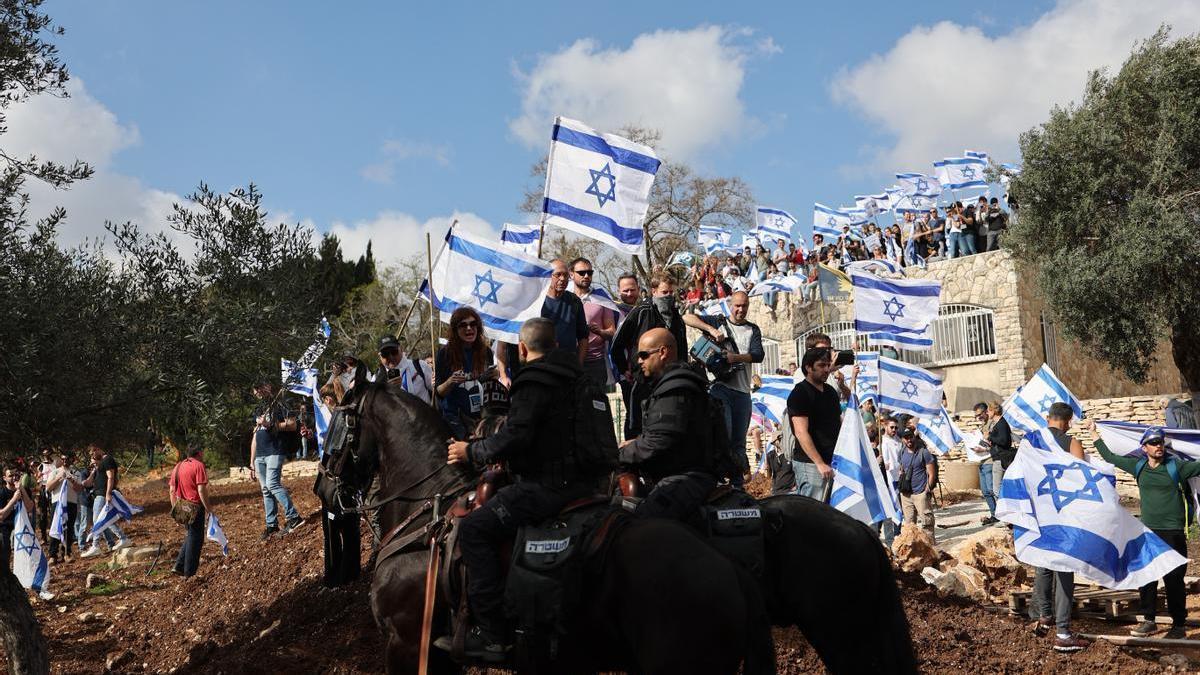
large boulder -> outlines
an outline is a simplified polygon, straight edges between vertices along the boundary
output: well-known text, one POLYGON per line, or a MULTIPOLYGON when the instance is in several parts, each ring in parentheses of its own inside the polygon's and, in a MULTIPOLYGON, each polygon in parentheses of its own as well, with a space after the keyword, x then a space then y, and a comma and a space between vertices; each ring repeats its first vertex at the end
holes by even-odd
POLYGON ((971 568, 981 572, 986 580, 989 594, 993 596, 1001 596, 1009 589, 1020 585, 1027 580, 1027 569, 1015 558, 1011 533, 1005 528, 987 528, 966 538, 950 549, 949 554, 958 561, 958 565, 971 568))
POLYGON ((120 567, 128 566, 135 563, 149 563, 161 554, 162 549, 161 545, 149 545, 147 546, 133 546, 116 551, 113 555, 113 566, 120 567))
POLYGON ((894 562, 902 570, 906 572, 918 572, 927 567, 936 566, 939 560, 939 553, 932 538, 927 532, 915 525, 906 523, 902 525, 900 533, 895 538, 892 548, 894 562))

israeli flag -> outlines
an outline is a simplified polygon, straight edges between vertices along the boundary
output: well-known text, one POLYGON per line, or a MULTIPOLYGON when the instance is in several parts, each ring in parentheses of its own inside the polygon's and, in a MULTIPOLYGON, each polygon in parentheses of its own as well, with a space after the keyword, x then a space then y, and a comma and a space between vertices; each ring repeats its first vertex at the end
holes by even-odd
POLYGON ((942 378, 925 369, 896 360, 879 356, 879 398, 877 402, 880 406, 894 411, 906 413, 919 417, 931 417, 938 414, 941 409, 942 385, 942 378))
POLYGON ((715 255, 720 252, 725 250, 728 246, 727 235, 714 235, 700 234, 699 240, 707 255, 715 255))
POLYGON ((209 513, 208 518, 205 537, 207 541, 212 541, 220 547, 223 555, 228 557, 228 540, 217 518, 214 514, 209 513))
POLYGON ((955 190, 977 187, 987 188, 985 173, 988 164, 985 160, 973 157, 963 157, 961 158, 947 158, 938 162, 934 162, 935 174, 944 189, 955 190))
POLYGON ((844 270, 848 273, 852 271, 858 271, 876 274, 884 273, 899 274, 904 274, 903 268, 893 261, 885 259, 870 259, 866 260, 853 261, 844 265, 844 270))
POLYGON ((541 229, 539 225, 519 225, 504 223, 501 233, 501 245, 505 247, 520 251, 531 256, 537 256, 540 241, 541 229))
POLYGON ((776 424, 782 424, 786 417, 787 399, 799 380, 792 376, 760 376, 762 386, 751 394, 752 402, 763 417, 776 424))
POLYGON ((757 235, 764 239, 774 240, 783 239, 787 242, 792 241, 792 228, 798 221, 788 212, 780 209, 758 206, 756 212, 757 235))
POLYGON ((752 288, 748 294, 749 297, 755 297, 770 292, 779 292, 788 293, 797 292, 802 289, 806 282, 804 277, 792 275, 788 275, 765 279, 758 283, 752 288))
POLYGON ((968 150, 964 150, 964 157, 982 160, 986 165, 989 161, 989 156, 987 152, 968 150))
POLYGON ((940 455, 946 455, 959 443, 963 441, 963 435, 945 408, 941 407, 937 415, 919 418, 917 425, 917 431, 926 442, 933 453, 940 455))
POLYGON ((852 381, 854 365, 858 365, 860 372, 856 381, 855 393, 861 402, 870 399, 878 400, 879 368, 879 354, 875 352, 868 352, 860 351, 855 353, 855 364, 841 367, 840 370, 847 381, 852 381))
POLYGON ((757 264, 757 260, 755 257, 751 262, 747 269, 745 276, 755 282, 760 281, 763 274, 758 268, 757 264))
POLYGON ((698 229, 699 235, 703 236, 716 237, 724 239, 728 239, 730 237, 730 233, 724 226, 710 223, 701 223, 698 229))
POLYGON ((48 561, 38 541, 29 516, 25 509, 24 500, 18 500, 14 514, 14 527, 12 536, 13 566, 12 570, 24 588, 40 592, 47 591, 50 574, 48 561))
POLYGON ((144 508, 131 505, 119 491, 113 489, 111 501, 105 504, 95 521, 91 533, 92 538, 97 537, 105 530, 116 524, 118 520, 130 521, 133 516, 142 512, 144 508))
POLYGON ((56 503, 49 532, 49 536, 60 541, 65 541, 64 535, 68 497, 68 479, 65 477, 59 489, 58 499, 56 503))
POLYGON ((877 195, 867 195, 855 196, 856 206, 866 212, 869 217, 873 217, 879 214, 890 210, 890 200, 888 194, 885 192, 877 195))
POLYGON ((866 224, 871 221, 865 209, 854 207, 843 207, 840 209, 850 217, 851 233, 855 238, 862 239, 863 237, 859 226, 866 224))
MULTIPOLYGON (((598 284, 593 283, 590 292, 586 295, 581 297, 581 300, 586 303, 591 303, 609 310, 615 313, 619 316, 621 312, 615 300, 608 291, 598 284)), ((571 292, 575 292, 572 287, 571 292)))
POLYGON ((995 514, 997 518, 1012 525, 1016 556, 1021 562, 1055 571, 1079 573, 1113 590, 1132 590, 1160 578, 1188 561, 1120 506, 1113 478, 1091 463, 1077 459, 1059 447, 1048 429, 1041 429, 1025 435, 1013 462, 1004 474, 995 514))
POLYGON ((1078 418, 1086 418, 1080 402, 1065 386, 1047 365, 1043 364, 1030 380, 1016 391, 1003 403, 1004 417, 1013 428, 1029 433, 1048 426, 1045 417, 1051 405, 1057 402, 1067 403, 1078 418))
POLYGON ((724 316, 728 318, 732 316, 732 311, 727 298, 703 308, 700 312, 701 315, 708 316, 724 316))
POLYGON ((889 188, 886 188, 884 193, 886 197, 889 210, 894 210, 898 205, 900 201, 905 195, 901 187, 897 185, 889 188))
POLYGON ((287 391, 303 396, 311 397, 316 395, 318 370, 314 368, 298 369, 292 361, 281 358, 281 370, 283 378, 283 383, 287 391))
POLYGON ((851 395, 849 404, 842 417, 842 423, 835 447, 832 466, 835 472, 829 504, 868 526, 886 519, 900 523, 900 510, 874 456, 861 415, 857 395, 851 395))
POLYGON ((742 247, 744 248, 749 247, 753 253, 755 248, 759 246, 760 244, 759 238, 755 235, 745 234, 742 239, 742 247))
POLYGON ((935 280, 883 279, 864 271, 853 270, 849 273, 854 289, 854 310, 856 331, 867 334, 873 343, 890 345, 911 350, 928 350, 932 348, 933 338, 930 327, 939 312, 941 283, 935 280))
MULTIPOLYGON (((894 208, 896 213, 902 216, 907 213, 922 214, 937 206, 937 198, 917 195, 902 195, 894 208)), ((908 236, 911 232, 905 234, 908 236)))
POLYGON ((900 189, 904 195, 911 196, 936 197, 942 193, 942 185, 938 178, 919 173, 897 173, 895 175, 900 189))
POLYGON ((841 210, 828 207, 815 202, 813 218, 813 233, 822 235, 827 240, 835 240, 842 236, 842 228, 851 224, 850 215, 841 210))
POLYGON ((331 334, 331 327, 326 318, 322 317, 316 330, 316 336, 314 340, 298 360, 293 363, 293 372, 284 374, 283 382, 295 379, 294 372, 312 367, 316 364, 317 360, 327 347, 331 334))
POLYGON ((422 290, 440 312, 442 321, 449 323, 450 315, 459 307, 471 307, 479 313, 485 329, 491 337, 515 344, 519 341, 519 330, 524 320, 540 316, 545 291, 553 271, 551 266, 531 256, 512 250, 498 251, 493 244, 466 233, 458 233, 452 227, 433 263, 431 292, 427 285, 422 290))
POLYGON ((644 247, 642 224, 649 206, 649 194, 656 173, 661 163, 651 148, 612 134, 601 134, 577 121, 558 117, 553 128, 543 208, 543 224, 558 226, 597 240, 626 253, 639 255, 644 247))

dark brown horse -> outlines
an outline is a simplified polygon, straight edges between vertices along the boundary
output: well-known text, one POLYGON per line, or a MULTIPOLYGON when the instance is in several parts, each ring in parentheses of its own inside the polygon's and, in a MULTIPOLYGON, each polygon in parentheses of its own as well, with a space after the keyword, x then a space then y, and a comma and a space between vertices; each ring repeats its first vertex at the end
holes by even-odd
MULTIPOLYGON (((761 595, 749 577, 683 526, 666 520, 630 520, 611 541, 602 570, 590 573, 583 585, 582 609, 559 646, 557 659, 547 667, 549 672, 577 673, 617 670, 639 673, 736 673, 741 664, 747 674, 775 672, 773 644, 761 595)), ((381 523, 385 532, 407 519, 435 494, 450 495, 465 489, 474 478, 464 470, 446 465, 447 424, 425 403, 393 388, 377 389, 365 399, 361 420, 360 455, 378 457, 381 499, 390 499, 382 509, 381 523)), ((381 558, 372 583, 371 602, 376 621, 386 636, 386 657, 389 673, 409 673, 417 671, 428 551, 420 550, 381 558)), ((433 672, 453 673, 461 670, 441 652, 434 654, 433 672)), ((446 626, 446 599, 439 599, 435 625, 446 626)), ((411 528, 419 528, 429 521, 427 514, 413 519, 411 528)))

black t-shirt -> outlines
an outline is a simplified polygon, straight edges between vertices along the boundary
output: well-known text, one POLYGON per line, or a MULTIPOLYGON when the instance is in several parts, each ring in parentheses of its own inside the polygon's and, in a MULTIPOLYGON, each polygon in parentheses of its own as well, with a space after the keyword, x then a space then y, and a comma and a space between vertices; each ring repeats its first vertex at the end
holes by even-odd
MULTIPOLYGON (((11 490, 5 484, 0 484, 0 509, 8 505, 9 501, 13 498, 15 491, 11 490)), ((15 508, 6 518, 0 521, 0 530, 9 533, 14 529, 15 519, 15 508)), ((0 561, 4 564, 7 564, 7 561, 0 561)))
POLYGON ((582 302, 574 292, 566 291, 557 298, 545 296, 541 310, 541 316, 554 322, 558 349, 572 355, 577 355, 577 346, 579 342, 587 339, 589 331, 582 302))
MULTIPOLYGON (((808 430, 820 455, 825 463, 831 463, 841 424, 840 396, 833 385, 825 384, 822 390, 817 390, 806 378, 794 387, 787 400, 787 409, 790 416, 797 417, 808 417, 808 430)), ((793 459, 802 462, 811 462, 797 439, 793 453, 793 459)))
POLYGON ((118 466, 114 458, 110 455, 105 455, 99 462, 97 466, 93 486, 94 495, 103 498, 107 496, 108 482, 108 478, 107 471, 111 469, 114 473, 114 490, 116 486, 116 477, 118 466))

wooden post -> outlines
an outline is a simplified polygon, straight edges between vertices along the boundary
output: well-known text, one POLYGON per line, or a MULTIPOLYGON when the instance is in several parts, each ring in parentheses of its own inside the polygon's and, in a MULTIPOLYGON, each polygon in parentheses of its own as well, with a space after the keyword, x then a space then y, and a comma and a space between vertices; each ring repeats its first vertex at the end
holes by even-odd
POLYGON ((404 341, 407 330, 407 324, 420 298, 419 289, 404 317, 400 323, 400 331, 396 338, 400 341, 404 341))
MULTIPOLYGON (((436 374, 436 355, 438 342, 437 337, 438 312, 432 301, 433 290, 432 269, 431 234, 427 232, 426 236, 427 242, 427 271, 428 287, 430 295, 430 339, 431 361, 433 361, 433 369, 436 374)), ((431 397, 431 405, 437 410, 437 386, 435 381, 431 397)), ((451 226, 451 231, 454 226, 453 222, 451 226)))

